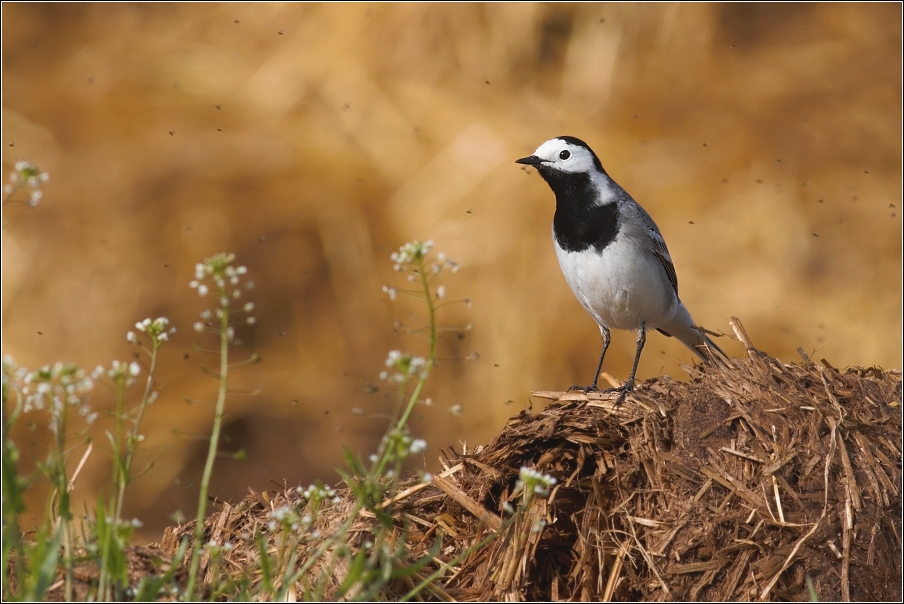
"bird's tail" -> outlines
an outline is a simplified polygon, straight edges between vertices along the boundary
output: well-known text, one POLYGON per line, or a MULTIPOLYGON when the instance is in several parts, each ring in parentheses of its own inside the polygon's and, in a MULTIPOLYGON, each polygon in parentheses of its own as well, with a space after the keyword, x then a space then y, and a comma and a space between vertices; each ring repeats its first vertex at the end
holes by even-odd
POLYGON ((695 327, 695 323, 684 305, 679 303, 678 311, 671 321, 665 324, 657 325, 656 329, 668 336, 674 336, 704 361, 711 362, 727 356, 706 334, 695 327))

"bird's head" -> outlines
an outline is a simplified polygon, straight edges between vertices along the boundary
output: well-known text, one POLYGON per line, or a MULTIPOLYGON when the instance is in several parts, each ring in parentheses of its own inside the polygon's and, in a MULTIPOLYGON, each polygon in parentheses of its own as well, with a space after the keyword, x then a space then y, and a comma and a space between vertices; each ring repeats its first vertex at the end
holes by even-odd
POLYGON ((516 160, 516 163, 534 166, 541 174, 558 172, 565 173, 583 173, 592 174, 596 172, 606 174, 598 158, 588 145, 581 140, 570 136, 561 136, 546 141, 530 156, 516 160))

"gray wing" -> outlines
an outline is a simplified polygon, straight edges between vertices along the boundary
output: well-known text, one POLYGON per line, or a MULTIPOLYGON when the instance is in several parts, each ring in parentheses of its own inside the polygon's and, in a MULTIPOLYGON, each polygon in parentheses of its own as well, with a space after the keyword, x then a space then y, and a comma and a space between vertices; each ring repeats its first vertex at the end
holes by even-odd
POLYGON ((676 272, 671 258, 664 240, 656 227, 651 225, 648 232, 649 236, 650 249, 663 268, 675 292, 676 296, 678 295, 678 285, 676 272))
POLYGON ((624 197, 621 201, 621 208, 634 219, 628 221, 632 223, 632 229, 634 237, 641 241, 645 249, 654 255, 662 267, 677 296, 678 292, 678 285, 676 272, 664 239, 654 221, 644 209, 624 191, 624 197))

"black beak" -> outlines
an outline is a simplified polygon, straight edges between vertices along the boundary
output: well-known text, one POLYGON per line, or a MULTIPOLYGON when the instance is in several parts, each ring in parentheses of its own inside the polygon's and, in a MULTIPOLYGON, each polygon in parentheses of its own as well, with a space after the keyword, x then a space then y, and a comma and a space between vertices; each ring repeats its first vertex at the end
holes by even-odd
POLYGON ((527 157, 516 160, 516 163, 529 165, 537 167, 545 161, 534 155, 527 157))

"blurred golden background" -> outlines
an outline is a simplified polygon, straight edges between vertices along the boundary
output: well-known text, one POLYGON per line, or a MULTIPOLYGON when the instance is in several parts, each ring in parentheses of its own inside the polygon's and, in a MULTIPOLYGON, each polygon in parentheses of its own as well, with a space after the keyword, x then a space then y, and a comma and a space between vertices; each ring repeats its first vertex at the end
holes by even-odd
MULTIPOLYGON (((247 450, 248 460, 218 459, 212 493, 227 500, 280 483, 335 482, 343 445, 365 456, 374 451, 394 395, 384 390, 368 395, 391 348, 425 352, 421 340, 393 333, 394 320, 417 324, 419 307, 386 299, 382 284, 401 285, 388 256, 408 239, 430 239, 463 269, 445 282, 448 298, 471 297, 472 307, 452 306, 439 317, 445 325, 474 325, 464 338, 447 338, 426 391, 436 406, 422 409, 411 430, 431 445, 422 463, 434 470, 439 448, 487 443, 510 416, 531 404, 531 389, 560 389, 589 380, 599 353, 599 330, 573 297, 559 271, 549 234, 555 199, 541 178, 513 163, 553 136, 571 134, 589 142, 611 175, 651 213, 667 239, 678 273, 682 298, 700 325, 728 332, 727 316, 740 316, 756 346, 788 362, 799 362, 798 347, 836 365, 901 366, 901 4, 2 4, 3 170, 26 158, 51 174, 40 206, 6 205, 3 213, 2 350, 30 369, 62 359, 93 367, 133 353, 124 334, 145 317, 167 316, 180 330, 163 352, 159 399, 148 411, 136 470, 156 464, 130 487, 125 514, 144 520, 143 539, 154 540, 176 511, 192 517, 213 408, 186 399, 213 400, 217 384, 203 373, 191 325, 207 303, 188 287, 195 263, 218 251, 233 251, 256 283, 257 325, 240 330, 239 356, 260 352, 264 363, 235 371, 234 389, 261 388, 258 396, 234 395, 228 400, 225 453, 247 450), (460 418, 441 408, 457 404, 464 408, 460 418)), ((687 379, 678 365, 693 358, 678 342, 651 334, 637 376, 687 379)), ((112 420, 102 418, 90 429, 96 444, 73 495, 92 501, 111 473, 103 435, 112 420)), ((633 359, 634 334, 616 331, 604 370, 623 380, 633 359)), ((109 389, 97 388, 91 403, 108 411, 113 405, 109 389)), ((42 440, 41 432, 22 429, 16 435, 22 446, 42 440)), ((741 345, 722 338, 719 346, 737 355, 741 345)))

